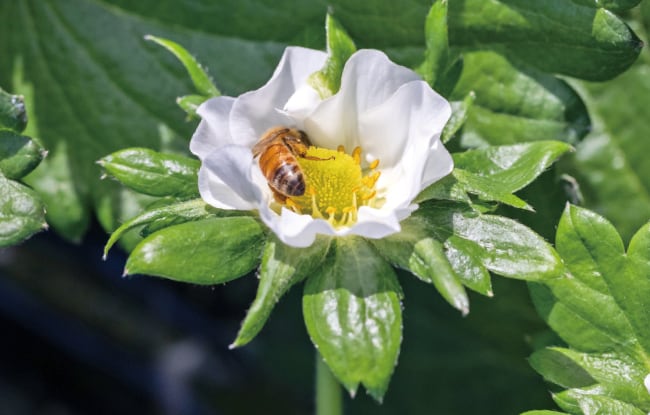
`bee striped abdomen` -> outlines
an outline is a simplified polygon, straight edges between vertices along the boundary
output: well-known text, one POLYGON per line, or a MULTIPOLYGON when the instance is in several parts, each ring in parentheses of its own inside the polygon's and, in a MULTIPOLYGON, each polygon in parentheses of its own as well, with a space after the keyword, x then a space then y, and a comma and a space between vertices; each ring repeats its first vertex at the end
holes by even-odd
POLYGON ((264 152, 261 153, 259 163, 261 169, 271 188, 283 195, 288 196, 302 196, 305 192, 305 180, 296 158, 282 142, 269 145, 264 152))

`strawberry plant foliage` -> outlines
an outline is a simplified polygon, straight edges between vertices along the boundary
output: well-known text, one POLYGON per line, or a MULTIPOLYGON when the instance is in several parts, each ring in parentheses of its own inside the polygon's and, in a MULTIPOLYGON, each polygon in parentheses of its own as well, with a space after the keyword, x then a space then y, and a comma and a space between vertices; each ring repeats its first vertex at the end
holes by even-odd
POLYGON ((532 290, 534 301, 540 313, 552 328, 566 344, 548 347, 535 352, 531 357, 531 364, 547 380, 564 390, 554 393, 553 398, 561 408, 569 414, 584 415, 603 413, 647 414, 650 409, 650 393, 643 383, 650 372, 650 263, 650 224, 643 226, 632 238, 626 250, 620 237, 613 226, 601 216, 585 209, 568 205, 557 229, 556 247, 565 264, 567 278, 546 281, 543 285, 533 285, 532 290))

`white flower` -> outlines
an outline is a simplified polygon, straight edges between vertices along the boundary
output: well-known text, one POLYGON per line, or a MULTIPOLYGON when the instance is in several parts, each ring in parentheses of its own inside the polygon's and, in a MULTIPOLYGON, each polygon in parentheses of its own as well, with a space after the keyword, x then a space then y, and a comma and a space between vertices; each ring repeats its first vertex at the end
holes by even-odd
POLYGON ((645 377, 644 381, 644 385, 649 393, 650 393, 650 374, 649 374, 645 377))
MULTIPOLYGON (((350 57, 344 68, 339 92, 323 100, 308 83, 309 76, 323 67, 327 56, 324 52, 296 47, 288 47, 271 79, 260 89, 245 93, 238 97, 219 97, 208 100, 197 109, 202 120, 190 142, 190 149, 202 162, 199 174, 199 188, 202 198, 209 204, 221 209, 258 210, 262 220, 286 244, 298 247, 310 246, 317 234, 342 236, 357 235, 369 238, 381 238, 400 231, 400 222, 418 207, 411 201, 427 186, 450 173, 453 168, 452 158, 440 141, 440 134, 451 113, 449 103, 435 92, 413 71, 393 63, 381 52, 374 50, 360 50, 350 57), (277 126, 294 127, 305 132, 313 146, 332 152, 360 148, 351 156, 330 156, 345 165, 342 170, 355 167, 365 193, 358 193, 355 185, 350 205, 345 214, 336 206, 323 209, 309 202, 325 191, 308 182, 308 193, 299 201, 283 204, 277 202, 251 150, 268 129, 277 126)), ((337 167, 326 156, 313 164, 313 170, 305 171, 306 180, 313 178, 315 183, 320 169, 337 167)), ((331 178, 330 173, 321 173, 331 188, 342 178, 331 178)), ((299 158, 301 168, 308 160, 299 158)))

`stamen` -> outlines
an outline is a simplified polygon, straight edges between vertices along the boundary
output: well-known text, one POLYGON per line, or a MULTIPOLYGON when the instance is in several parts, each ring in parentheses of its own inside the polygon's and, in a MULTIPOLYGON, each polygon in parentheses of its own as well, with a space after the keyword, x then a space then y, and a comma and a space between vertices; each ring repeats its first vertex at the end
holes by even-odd
POLYGON ((355 147, 352 153, 352 157, 354 160, 356 164, 360 165, 361 157, 361 147, 357 146, 358 147, 355 147))
POLYGON ((352 226, 357 220, 357 213, 360 206, 380 207, 384 200, 377 197, 378 192, 375 185, 380 175, 379 171, 375 170, 379 164, 379 160, 375 160, 369 164, 370 169, 361 169, 362 151, 360 147, 356 147, 351 154, 345 153, 344 146, 340 145, 334 150, 315 147, 309 147, 306 153, 297 159, 305 180, 306 190, 305 195, 288 197, 282 204, 298 213, 310 215, 315 218, 326 220, 335 227, 352 226))

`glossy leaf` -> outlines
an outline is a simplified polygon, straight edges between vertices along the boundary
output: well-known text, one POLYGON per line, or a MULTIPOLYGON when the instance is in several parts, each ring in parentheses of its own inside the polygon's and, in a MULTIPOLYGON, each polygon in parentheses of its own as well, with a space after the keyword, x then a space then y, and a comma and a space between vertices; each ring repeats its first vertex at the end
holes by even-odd
POLYGON ((98 163, 103 167, 106 172, 117 179, 126 186, 138 192, 154 196, 171 196, 183 198, 198 197, 198 191, 197 176, 200 163, 196 160, 184 156, 160 153, 149 149, 141 148, 129 148, 114 153, 101 159, 98 163))
POLYGON ((470 111, 476 98, 476 94, 472 91, 461 101, 451 102, 452 108, 452 114, 450 119, 444 128, 441 137, 442 142, 445 143, 449 142, 462 128, 467 120, 470 111))
POLYGON ((427 232, 427 226, 416 219, 409 221, 404 221, 400 233, 382 239, 370 240, 381 254, 391 263, 401 268, 408 270, 421 280, 427 283, 433 284, 447 302, 464 314, 469 313, 469 300, 459 277, 445 255, 442 243, 431 237, 427 232))
POLYGON ((208 205, 201 199, 194 199, 192 200, 153 207, 134 217, 125 222, 114 231, 104 247, 104 258, 112 246, 128 231, 145 225, 149 227, 150 233, 164 228, 182 223, 218 217, 227 216, 238 213, 237 211, 228 212, 217 209, 208 205))
POLYGON ((307 280, 303 297, 303 314, 309 335, 332 372, 353 396, 359 384, 363 384, 368 392, 377 400, 381 400, 386 390, 398 356, 402 336, 401 297, 401 289, 392 268, 364 240, 355 238, 340 238, 335 240, 325 263, 307 280))
POLYGON ((46 152, 41 145, 31 138, 17 134, 9 130, 0 130, 0 172, 6 177, 10 179, 17 179, 21 178, 36 168, 45 156, 46 152))
POLYGON ((272 235, 268 240, 264 248, 261 265, 259 271, 259 283, 256 298, 248 310, 237 337, 230 347, 241 347, 250 342, 261 330, 272 312, 275 305, 290 288, 314 273, 322 264, 325 259, 332 241, 328 238, 318 238, 314 244, 307 248, 293 248, 285 245, 272 235))
POLYGON ((151 35, 146 35, 144 39, 152 41, 163 47, 173 54, 184 66, 193 82, 195 88, 198 93, 207 97, 221 96, 221 93, 215 85, 214 82, 199 62, 184 48, 176 42, 151 35))
POLYGON ((454 154, 455 167, 452 176, 434 184, 419 194, 416 200, 441 199, 459 201, 469 201, 468 193, 479 196, 481 200, 501 202, 514 207, 532 210, 527 203, 512 194, 528 185, 553 163, 557 158, 571 149, 569 145, 561 142, 539 142, 514 145, 488 147, 454 154))
POLYGON ((454 101, 462 99, 472 91, 477 95, 463 132, 462 141, 467 146, 515 144, 520 142, 546 140, 557 140, 575 143, 589 131, 590 121, 585 107, 579 96, 565 82, 523 63, 512 61, 493 51, 464 52, 464 68, 460 79, 451 97, 454 101))
POLYGON ((5 247, 19 243, 28 237, 37 232, 47 228, 44 216, 45 214, 43 203, 35 192, 27 187, 19 183, 8 179, 0 174, 0 247, 5 247))
POLYGON ((243 217, 209 219, 189 222, 163 229, 150 235, 137 245, 127 260, 125 274, 144 274, 158 276, 178 281, 207 285, 222 283, 242 276, 256 267, 260 260, 259 254, 264 242, 264 235, 260 224, 252 218, 243 217))
POLYGON ((27 122, 27 114, 23 97, 16 95, 9 94, 0 87, 0 128, 6 128, 17 132, 21 132, 25 129, 27 122))
POLYGON ((622 414, 647 413, 650 408, 650 395, 644 385, 644 380, 650 370, 650 343, 648 339, 648 315, 650 284, 647 277, 650 264, 650 225, 643 226, 633 238, 626 253, 621 239, 613 226, 602 217, 588 210, 568 205, 557 229, 556 245, 572 278, 546 281, 547 289, 533 287, 533 298, 541 314, 557 334, 568 343, 570 348, 555 348, 535 353, 532 365, 550 380, 570 389, 555 396, 560 407, 573 414, 602 413, 622 414), (582 382, 572 382, 578 372, 587 373, 594 381, 589 384, 583 376, 582 382), (563 368, 554 363, 559 357, 572 363, 563 368))
POLYGON ((326 26, 327 50, 328 56, 324 66, 321 70, 312 74, 308 81, 316 90, 323 99, 333 95, 340 89, 341 79, 344 66, 349 57, 356 51, 356 46, 343 27, 335 18, 328 14, 326 18, 326 26))
POLYGON ((451 2, 449 13, 450 38, 456 46, 481 49, 489 47, 526 62, 546 72, 563 74, 583 79, 603 81, 612 78, 622 72, 635 61, 642 46, 641 41, 621 19, 605 9, 599 8, 582 7, 570 1, 562 0, 541 0, 533 2, 525 0, 503 0, 486 2, 482 0, 467 0, 462 2, 451 2))
POLYGON ((420 218, 427 224, 429 231, 438 239, 443 241, 453 236, 453 243, 455 248, 478 260, 487 269, 502 276, 533 281, 558 278, 563 274, 563 266, 555 250, 542 238, 528 228, 510 219, 500 216, 480 214, 460 205, 437 202, 424 205, 411 217, 420 218))

